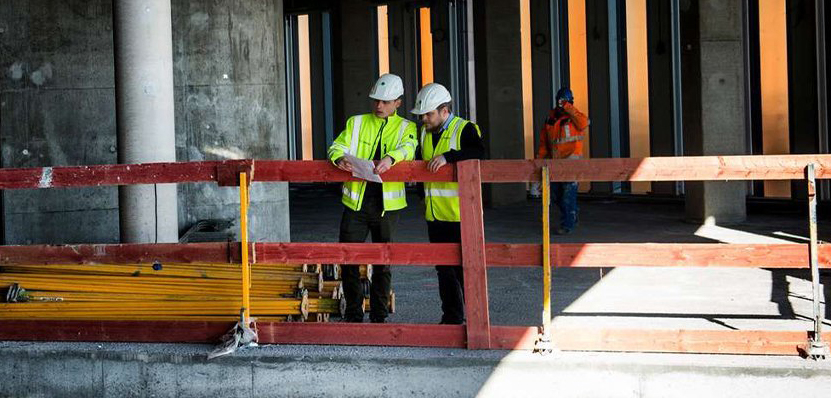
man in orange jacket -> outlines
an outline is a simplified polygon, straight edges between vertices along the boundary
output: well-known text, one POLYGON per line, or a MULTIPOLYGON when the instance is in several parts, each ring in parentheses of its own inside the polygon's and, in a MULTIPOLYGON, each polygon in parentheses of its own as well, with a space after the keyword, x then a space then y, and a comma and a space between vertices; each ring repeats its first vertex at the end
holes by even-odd
MULTIPOLYGON (((583 145, 584 133, 590 122, 587 116, 582 113, 573 105, 574 99, 572 91, 564 87, 559 90, 556 95, 557 107, 551 110, 548 118, 540 133, 540 143, 536 159, 581 159, 583 155, 583 145)), ((560 226, 555 232, 562 235, 570 233, 576 225, 578 212, 577 199, 578 182, 558 182, 551 185, 553 198, 560 211, 560 226)))

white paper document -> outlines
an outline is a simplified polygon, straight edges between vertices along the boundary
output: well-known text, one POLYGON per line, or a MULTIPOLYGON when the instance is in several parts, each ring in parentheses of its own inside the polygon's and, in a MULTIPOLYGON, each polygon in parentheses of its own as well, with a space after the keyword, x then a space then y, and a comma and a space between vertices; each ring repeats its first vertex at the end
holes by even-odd
POLYGON ((379 175, 375 174, 374 171, 375 166, 372 161, 358 158, 351 155, 346 155, 347 159, 352 165, 352 176, 358 178, 373 182, 381 183, 383 182, 379 175))

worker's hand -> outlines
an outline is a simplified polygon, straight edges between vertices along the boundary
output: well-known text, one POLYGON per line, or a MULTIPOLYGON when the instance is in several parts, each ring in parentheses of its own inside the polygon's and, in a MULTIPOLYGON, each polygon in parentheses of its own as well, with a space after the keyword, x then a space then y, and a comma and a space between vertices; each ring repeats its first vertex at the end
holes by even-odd
POLYGON ((351 173, 353 169, 353 166, 349 160, 344 156, 344 157, 340 158, 336 163, 337 167, 343 170, 351 173))
POLYGON ((442 155, 437 155, 431 159, 427 166, 428 170, 434 173, 435 173, 442 167, 447 164, 446 158, 442 155))
POLYGON ((393 163, 393 159, 389 156, 385 156, 382 160, 379 161, 374 170, 374 173, 378 175, 382 174, 387 171, 391 168, 393 163))
POLYGON ((571 102, 561 100, 561 105, 560 105, 564 112, 569 115, 573 115, 575 109, 573 104, 569 103, 571 102))

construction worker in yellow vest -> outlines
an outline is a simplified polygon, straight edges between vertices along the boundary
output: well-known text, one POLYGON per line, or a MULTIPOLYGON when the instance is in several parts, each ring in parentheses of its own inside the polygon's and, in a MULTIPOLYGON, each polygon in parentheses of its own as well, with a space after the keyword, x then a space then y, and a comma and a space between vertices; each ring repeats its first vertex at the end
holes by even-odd
MULTIPOLYGON (((423 87, 417 96, 415 106, 411 112, 419 116, 421 121, 419 158, 428 161, 428 169, 432 172, 436 172, 449 163, 470 159, 481 159, 484 155, 484 146, 480 129, 477 125, 453 114, 451 104, 451 95, 445 87, 435 82, 423 87)), ((461 243, 460 210, 458 183, 444 182, 424 182, 425 216, 427 222, 430 243, 461 243)), ((463 273, 461 266, 446 266, 440 265, 436 267, 443 313, 440 324, 461 324, 465 322, 463 273)))
MULTIPOLYGON (((351 172, 353 167, 347 155, 357 158, 375 161, 374 173, 381 175, 399 162, 414 159, 416 148, 416 124, 397 115, 397 109, 401 105, 404 92, 402 80, 394 74, 384 74, 377 81, 370 91, 369 97, 373 100, 372 112, 351 117, 347 121, 346 126, 327 151, 330 161, 342 170, 351 172)), ((401 182, 389 182, 349 181, 342 185, 342 201, 344 209, 340 225, 339 242, 363 243, 370 233, 374 244, 392 242, 393 233, 399 217, 398 211, 406 207, 405 183, 401 182)), ((374 265, 370 289, 370 322, 383 323, 388 315, 391 286, 391 273, 388 265, 374 265)), ((345 322, 363 322, 364 316, 363 306, 364 296, 358 265, 343 265, 342 270, 343 288, 346 301, 345 322)))

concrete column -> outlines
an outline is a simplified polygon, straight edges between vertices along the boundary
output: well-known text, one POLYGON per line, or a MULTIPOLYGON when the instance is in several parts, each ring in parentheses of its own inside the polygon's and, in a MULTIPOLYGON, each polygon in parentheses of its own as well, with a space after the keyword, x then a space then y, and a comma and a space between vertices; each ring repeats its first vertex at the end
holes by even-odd
MULTIPOLYGON (((698 61, 695 68, 686 67, 684 81, 684 116, 685 154, 689 156, 700 155, 738 155, 746 153, 744 74, 742 17, 743 13, 742 2, 728 2, 717 0, 700 0, 696 14, 689 9, 696 6, 687 4, 687 9, 682 9, 683 57, 688 62, 698 61), (689 40, 697 34, 698 40, 689 40), (697 32, 689 30, 697 28, 697 32)), ((746 183, 741 181, 733 182, 691 182, 686 184, 686 211, 688 219, 693 221, 723 224, 740 222, 746 219, 746 183)))
MULTIPOLYGON (((115 46, 115 67, 118 157, 120 163, 166 162, 176 160, 174 112, 172 31, 170 0, 113 0, 113 11, 115 46)), ((120 226, 121 241, 126 243, 153 242, 173 242, 178 241, 177 193, 175 184, 149 185, 121 187, 119 191, 120 226)))
MULTIPOLYGON (((519 1, 483 0, 473 4, 474 19, 475 45, 474 53, 475 59, 476 121, 482 128, 486 149, 490 159, 524 159, 522 91, 521 55, 519 1)), ((490 206, 498 206, 525 200, 526 193, 524 184, 492 184, 487 186, 484 194, 485 200, 490 206)))

